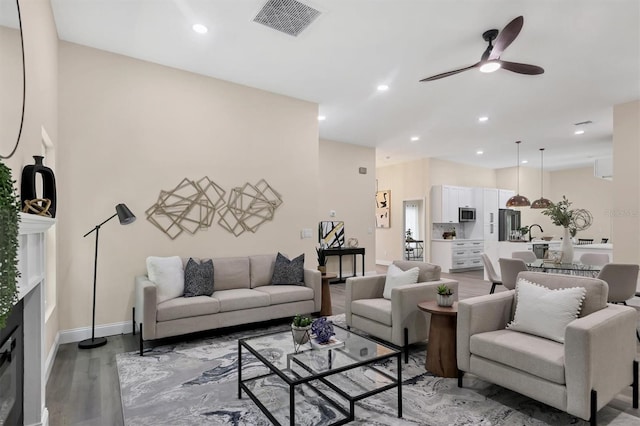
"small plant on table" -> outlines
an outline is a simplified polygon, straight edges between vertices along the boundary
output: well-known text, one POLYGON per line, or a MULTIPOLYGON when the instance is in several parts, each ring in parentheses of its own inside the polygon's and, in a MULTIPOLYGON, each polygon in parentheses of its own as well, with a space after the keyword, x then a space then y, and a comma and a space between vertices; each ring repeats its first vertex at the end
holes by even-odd
POLYGON ((437 288, 437 305, 447 307, 453 305, 453 292, 451 288, 445 284, 440 284, 437 288))

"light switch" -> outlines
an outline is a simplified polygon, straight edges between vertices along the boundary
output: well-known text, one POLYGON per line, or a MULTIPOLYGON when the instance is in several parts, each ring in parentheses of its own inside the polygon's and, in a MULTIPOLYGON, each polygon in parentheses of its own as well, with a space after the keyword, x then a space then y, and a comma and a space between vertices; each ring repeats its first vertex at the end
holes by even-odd
POLYGON ((312 230, 309 228, 303 228, 301 232, 301 238, 305 239, 306 238, 312 238, 312 230))
POLYGON ((329 215, 331 217, 336 217, 336 211, 334 210, 330 210, 329 215))

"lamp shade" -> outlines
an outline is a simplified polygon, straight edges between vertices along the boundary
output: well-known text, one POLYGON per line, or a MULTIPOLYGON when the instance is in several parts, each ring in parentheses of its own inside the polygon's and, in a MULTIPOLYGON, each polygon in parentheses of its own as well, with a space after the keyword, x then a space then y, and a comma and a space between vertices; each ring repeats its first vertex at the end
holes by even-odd
POLYGON ((531 209, 545 209, 551 206, 553 204, 550 200, 543 197, 544 171, 544 166, 543 160, 544 148, 540 148, 541 158, 541 169, 540 173, 541 177, 541 197, 533 202, 531 205, 531 209))
POLYGON ((542 198, 533 201, 532 205, 531 203, 531 208, 534 209, 545 209, 551 206, 552 202, 548 199, 542 197, 542 198))
POLYGON ((135 221, 136 217, 131 211, 125 204, 121 203, 116 206, 116 210, 119 220, 122 225, 126 225, 131 223, 135 221))
POLYGON ((517 194, 508 199, 506 203, 506 207, 526 207, 530 206, 530 202, 526 197, 519 194, 517 194))

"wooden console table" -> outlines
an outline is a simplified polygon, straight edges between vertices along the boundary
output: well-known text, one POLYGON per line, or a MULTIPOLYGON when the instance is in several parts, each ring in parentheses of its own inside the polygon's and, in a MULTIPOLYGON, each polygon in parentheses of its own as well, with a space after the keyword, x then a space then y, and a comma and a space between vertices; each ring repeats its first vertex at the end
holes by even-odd
POLYGON ((347 255, 353 255, 353 276, 357 276, 356 271, 356 255, 362 255, 362 275, 365 276, 365 248, 326 248, 328 249, 323 249, 323 253, 327 256, 339 256, 339 276, 337 280, 330 282, 333 283, 344 283, 347 277, 343 277, 342 272, 342 256, 347 255))

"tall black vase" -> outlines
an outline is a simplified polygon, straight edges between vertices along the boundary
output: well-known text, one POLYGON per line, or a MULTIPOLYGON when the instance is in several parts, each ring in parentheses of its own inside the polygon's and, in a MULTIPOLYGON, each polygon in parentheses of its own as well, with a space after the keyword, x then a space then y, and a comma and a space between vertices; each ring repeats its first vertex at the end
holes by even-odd
POLYGON ((25 205, 25 201, 40 198, 49 199, 51 203, 49 210, 51 217, 55 217, 56 211, 56 190, 55 177, 52 169, 43 164, 44 156, 33 156, 35 164, 25 166, 22 171, 21 190, 21 196, 22 208, 24 209, 25 205), (36 175, 41 174, 43 193, 40 197, 36 193, 36 175))

